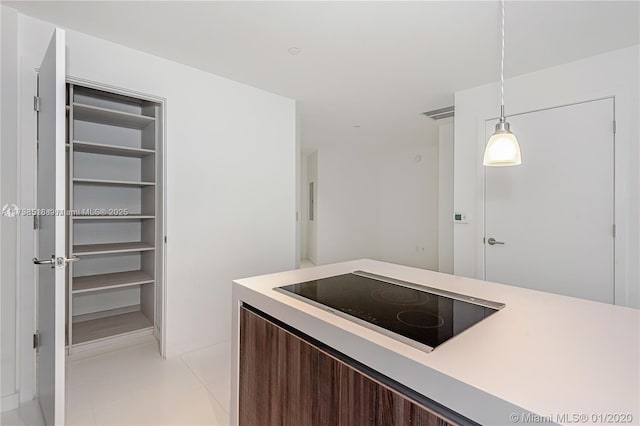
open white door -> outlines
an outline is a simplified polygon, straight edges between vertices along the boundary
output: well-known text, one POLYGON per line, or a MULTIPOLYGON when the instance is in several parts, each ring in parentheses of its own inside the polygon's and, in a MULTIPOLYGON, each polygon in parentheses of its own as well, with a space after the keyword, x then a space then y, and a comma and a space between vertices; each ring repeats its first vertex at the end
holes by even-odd
POLYGON ((56 29, 41 66, 38 81, 40 104, 38 116, 37 203, 39 216, 38 243, 38 259, 34 259, 34 263, 39 264, 38 279, 38 313, 39 345, 37 357, 37 385, 40 405, 46 425, 63 425, 65 420, 65 307, 66 219, 64 215, 66 206, 65 111, 65 34, 63 30, 56 29))
MULTIPOLYGON (((522 165, 515 167, 487 167, 485 187, 485 276, 487 280, 608 303, 614 303, 614 106, 610 98, 507 117, 520 142, 522 151, 522 165)), ((495 122, 487 122, 487 138, 493 131, 495 122)))

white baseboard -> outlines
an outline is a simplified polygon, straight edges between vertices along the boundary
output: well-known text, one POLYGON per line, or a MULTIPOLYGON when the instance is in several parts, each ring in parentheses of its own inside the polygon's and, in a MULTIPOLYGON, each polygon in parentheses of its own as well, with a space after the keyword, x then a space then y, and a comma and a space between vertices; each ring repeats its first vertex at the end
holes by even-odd
POLYGON ((2 396, 0 404, 1 412, 4 412, 19 408, 20 394, 17 392, 9 395, 2 396))

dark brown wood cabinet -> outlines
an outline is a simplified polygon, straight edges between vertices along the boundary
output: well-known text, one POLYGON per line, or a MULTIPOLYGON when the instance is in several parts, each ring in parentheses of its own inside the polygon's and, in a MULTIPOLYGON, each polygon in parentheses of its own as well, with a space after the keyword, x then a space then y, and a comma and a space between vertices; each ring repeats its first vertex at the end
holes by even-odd
POLYGON ((322 425, 358 426, 363 425, 418 425, 441 426, 457 424, 378 381, 254 311, 241 306, 240 320, 239 426, 293 425, 291 426, 322 425))

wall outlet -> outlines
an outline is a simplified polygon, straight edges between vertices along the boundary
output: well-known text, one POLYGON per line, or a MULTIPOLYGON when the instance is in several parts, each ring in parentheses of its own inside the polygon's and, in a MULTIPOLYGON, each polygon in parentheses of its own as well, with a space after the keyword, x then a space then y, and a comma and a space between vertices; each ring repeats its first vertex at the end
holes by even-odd
POLYGON ((454 223, 467 224, 469 223, 469 218, 465 213, 459 212, 454 212, 454 223))

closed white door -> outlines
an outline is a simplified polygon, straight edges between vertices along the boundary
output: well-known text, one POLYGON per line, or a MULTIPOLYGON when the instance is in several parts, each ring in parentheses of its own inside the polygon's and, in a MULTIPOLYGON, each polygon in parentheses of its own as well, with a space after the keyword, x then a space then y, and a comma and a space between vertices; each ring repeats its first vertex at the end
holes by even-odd
MULTIPOLYGON (((511 167, 485 167, 485 280, 614 304, 614 101, 610 98, 508 117, 513 132, 517 135, 522 150, 522 165, 511 167)), ((486 124, 487 140, 493 131, 496 120, 486 124)))
POLYGON ((37 355, 37 381, 39 402, 46 425, 63 425, 65 418, 65 298, 66 228, 64 213, 66 204, 65 175, 65 36, 64 31, 56 29, 41 66, 38 79, 38 95, 40 99, 40 106, 38 115, 37 206, 39 211, 38 248, 38 258, 33 261, 38 264, 38 323, 40 344, 37 355))

